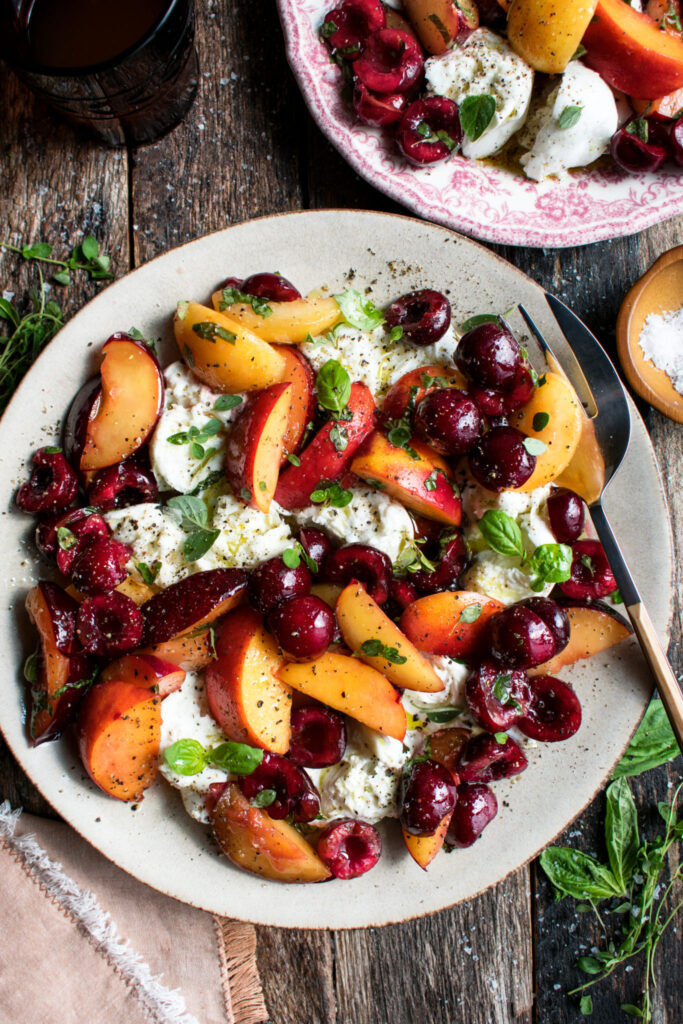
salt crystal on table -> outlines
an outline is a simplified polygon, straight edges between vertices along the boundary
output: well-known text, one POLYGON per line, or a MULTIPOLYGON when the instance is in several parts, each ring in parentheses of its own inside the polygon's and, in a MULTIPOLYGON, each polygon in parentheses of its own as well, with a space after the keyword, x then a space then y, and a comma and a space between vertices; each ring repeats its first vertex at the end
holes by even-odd
POLYGON ((683 308, 660 314, 649 313, 645 321, 639 337, 639 344, 645 357, 667 374, 673 386, 679 393, 683 394, 683 308))

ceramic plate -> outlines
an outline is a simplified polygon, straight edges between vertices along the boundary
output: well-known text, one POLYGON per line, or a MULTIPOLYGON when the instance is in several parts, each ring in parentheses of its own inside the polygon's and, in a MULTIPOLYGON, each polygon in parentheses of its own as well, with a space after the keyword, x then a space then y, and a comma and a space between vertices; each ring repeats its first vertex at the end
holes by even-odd
MULTIPOLYGON (((99 347, 111 332, 135 325, 147 336, 163 337, 166 363, 175 358, 170 317, 179 298, 206 299, 226 274, 244 276, 270 265, 284 272, 303 292, 324 285, 337 289, 350 280, 381 304, 419 285, 450 290, 456 323, 477 312, 506 310, 522 301, 554 346, 563 347, 539 286, 482 247, 443 228, 407 218, 354 211, 321 211, 290 214, 237 225, 169 252, 108 287, 68 323, 30 370, 0 423, 0 492, 5 495, 5 513, 0 523, 0 586, 5 595, 0 631, 5 669, 0 680, 0 725, 20 764, 57 811, 107 857, 142 881, 178 899, 229 917, 275 926, 343 928, 382 925, 435 911, 470 897, 503 878, 543 848, 587 804, 622 751, 648 700, 651 680, 632 641, 565 673, 582 697, 584 721, 578 734, 567 743, 529 745, 530 768, 514 781, 496 784, 501 813, 473 848, 438 857, 426 875, 404 851, 397 826, 387 829, 385 852, 377 868, 355 881, 323 883, 314 890, 262 881, 235 868, 217 852, 208 834, 184 814, 179 795, 159 780, 136 809, 107 797, 91 785, 67 741, 28 747, 23 725, 21 664, 35 643, 22 604, 39 571, 28 518, 15 511, 10 500, 34 448, 56 441, 56 427, 80 384, 97 368, 99 347)), ((632 441, 623 468, 610 488, 608 509, 660 636, 666 633, 671 601, 671 547, 667 512, 653 455, 644 426, 633 411, 632 441)))
POLYGON ((549 247, 574 246, 635 233, 683 211, 683 170, 671 166, 654 173, 626 174, 606 160, 602 166, 572 172, 567 182, 550 181, 539 185, 507 170, 457 156, 430 168, 411 167, 394 147, 388 131, 370 128, 357 122, 350 107, 341 98, 341 70, 329 60, 327 48, 320 42, 318 32, 326 13, 336 5, 330 0, 277 0, 286 41, 288 59, 310 112, 325 135, 357 172, 379 190, 421 216, 480 239, 503 244, 549 247))

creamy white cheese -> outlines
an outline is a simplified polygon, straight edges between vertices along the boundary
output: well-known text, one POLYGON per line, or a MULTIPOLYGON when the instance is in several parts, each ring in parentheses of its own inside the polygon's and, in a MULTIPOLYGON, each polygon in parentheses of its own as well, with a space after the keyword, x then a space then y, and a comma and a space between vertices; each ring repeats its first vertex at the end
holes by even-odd
POLYGON ((520 141, 530 150, 519 159, 528 178, 538 181, 552 175, 558 176, 570 168, 581 167, 591 163, 608 150, 611 138, 618 126, 618 113, 613 93, 602 77, 578 61, 571 61, 564 73, 558 86, 550 92, 544 104, 534 112, 520 141), (575 123, 561 128, 562 119, 572 107, 579 108, 580 113, 575 123))
POLYGON ((216 567, 221 566, 249 568, 262 561, 279 554, 292 545, 291 533, 276 504, 272 503, 268 514, 247 507, 230 495, 225 495, 217 499, 212 517, 212 527, 221 531, 219 536, 203 561, 207 558, 214 561, 216 567))
POLYGON ((221 469, 226 437, 224 429, 204 442, 205 457, 194 458, 188 443, 171 443, 168 439, 186 433, 192 426, 201 430, 211 418, 218 418, 225 427, 238 416, 241 406, 222 412, 215 411, 215 404, 219 394, 201 383, 181 361, 170 365, 165 372, 166 385, 164 407, 150 444, 150 456, 152 468, 161 490, 173 490, 186 494, 210 473, 221 469))
POLYGON ((183 555, 183 547, 186 536, 174 514, 158 505, 147 503, 107 512, 105 518, 115 537, 132 548, 133 553, 129 567, 133 572, 136 563, 144 563, 151 567, 156 561, 161 564, 155 581, 162 587, 168 587, 196 569, 199 563, 187 564, 183 555))
POLYGON ((355 543, 370 545, 384 552, 394 563, 408 541, 414 538, 413 522, 405 507, 385 494, 362 485, 351 487, 354 496, 351 502, 343 508, 327 507, 312 505, 291 514, 298 524, 316 526, 322 529, 334 539, 344 544, 355 543))
POLYGON ((472 140, 465 136, 461 147, 464 156, 473 159, 487 157, 497 152, 525 122, 530 103, 534 74, 528 64, 511 49, 507 42, 485 27, 473 32, 463 44, 425 62, 425 75, 429 89, 434 94, 447 97, 459 104, 468 96, 488 95, 496 100, 496 108, 493 118, 478 139, 472 140))

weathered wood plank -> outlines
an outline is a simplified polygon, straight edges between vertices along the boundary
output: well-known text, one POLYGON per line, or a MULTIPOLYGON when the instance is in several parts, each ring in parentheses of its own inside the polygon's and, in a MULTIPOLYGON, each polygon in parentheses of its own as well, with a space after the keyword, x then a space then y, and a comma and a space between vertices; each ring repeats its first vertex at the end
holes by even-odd
MULTIPOLYGON (((2 65, 0 69, 0 123, 2 135, 0 150, 0 240, 13 244, 42 241, 51 243, 59 259, 87 234, 94 235, 104 249, 113 253, 113 270, 119 275, 128 271, 127 158, 125 151, 104 150, 97 144, 80 137, 73 129, 59 121, 2 65)), ((31 812, 49 815, 54 813, 16 764, 4 741, 0 736, 0 775, 3 795, 15 806, 23 806, 31 812)), ((37 267, 23 263, 14 254, 2 252, 0 256, 1 289, 14 293, 17 303, 39 280, 37 267)), ((67 289, 54 285, 52 292, 67 318, 103 286, 85 281, 85 275, 78 274, 67 289)))
MULTIPOLYGON (((267 1008, 274 1024, 337 1024, 338 1019, 335 998, 334 979, 335 959, 333 938, 329 932, 293 930, 257 927, 257 962, 267 1008)), ((351 1024, 352 1018, 345 1018, 351 1024)))

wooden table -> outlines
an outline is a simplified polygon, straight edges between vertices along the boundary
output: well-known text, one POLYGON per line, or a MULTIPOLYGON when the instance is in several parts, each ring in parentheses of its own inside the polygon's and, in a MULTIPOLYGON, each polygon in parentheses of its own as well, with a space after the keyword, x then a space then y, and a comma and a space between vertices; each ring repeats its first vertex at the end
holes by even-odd
MULTIPOLYGON (((180 243, 245 219, 302 208, 345 207, 403 211, 356 177, 311 121, 285 60, 282 37, 274 6, 241 0, 224 3, 208 0, 200 5, 198 35, 202 76, 198 99, 186 122, 158 144, 133 152, 107 150, 79 137, 36 102, 13 77, 0 68, 0 238, 12 242, 45 240, 65 250, 89 232, 111 253, 117 276, 180 243)), ((572 907, 552 903, 550 888, 536 864, 530 864, 470 903, 400 926, 337 933, 258 928, 259 968, 274 1024, 527 1024, 560 1024, 582 1020, 577 1003, 564 992, 585 979, 573 966, 577 952, 594 942, 591 915, 574 916, 572 907)), ((629 285, 666 249, 682 241, 682 217, 635 236, 576 249, 549 250, 492 247, 574 308, 608 346, 612 346, 616 312, 629 285)), ((682 429, 650 409, 644 412, 665 479, 677 544, 683 549, 683 501, 677 477, 683 465, 682 429)), ((682 1024, 683 939, 670 930, 660 947, 660 986, 655 996, 656 1024, 682 1024)), ((625 1022, 619 1003, 637 1001, 640 974, 636 969, 594 989, 594 1024, 625 1022)), ((2 796, 34 813, 53 814, 2 744, 2 796)), ((601 795, 561 839, 602 855, 601 832, 604 802, 601 795)), ((670 766, 633 782, 636 799, 649 816, 678 773, 670 766)), ((29 280, 28 268, 19 269, 13 257, 1 256, 2 286, 23 295, 29 280)), ((77 284, 65 292, 64 311, 73 314, 97 286, 77 284)), ((676 670, 682 672, 681 604, 677 604, 670 653, 676 670)))

